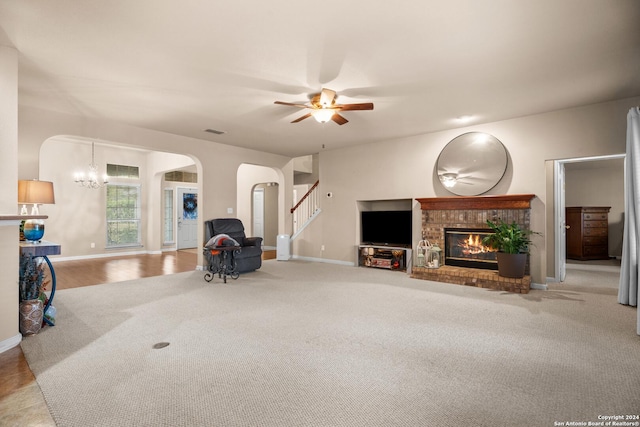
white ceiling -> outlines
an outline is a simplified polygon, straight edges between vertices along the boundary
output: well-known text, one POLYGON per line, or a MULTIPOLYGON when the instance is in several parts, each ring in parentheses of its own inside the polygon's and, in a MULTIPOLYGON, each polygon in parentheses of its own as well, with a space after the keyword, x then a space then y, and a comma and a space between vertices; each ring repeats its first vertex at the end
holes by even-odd
POLYGON ((250 0, 244 1, 182 0, 0 0, 0 44, 15 46, 19 52, 19 104, 117 121, 146 128, 296 157, 332 148, 462 127, 454 118, 473 114, 475 124, 640 95, 640 0, 480 0, 318 1, 250 0), (374 111, 349 111, 342 114, 350 122, 340 127, 332 122, 321 124, 309 119, 296 124, 288 123, 305 112, 293 107, 274 105, 274 101, 303 102, 324 86, 338 91, 340 103, 374 102, 374 111), (227 132, 220 136, 202 132, 208 128, 227 132))

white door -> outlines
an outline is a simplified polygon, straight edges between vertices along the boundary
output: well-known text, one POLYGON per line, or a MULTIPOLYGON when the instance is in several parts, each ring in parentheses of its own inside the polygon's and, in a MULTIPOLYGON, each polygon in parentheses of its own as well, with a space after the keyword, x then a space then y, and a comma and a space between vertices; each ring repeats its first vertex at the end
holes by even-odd
POLYGON ((564 283, 566 275, 566 229, 565 190, 565 166, 563 162, 556 162, 556 166, 555 170, 556 176, 556 190, 557 194, 555 203, 557 211, 556 216, 556 238, 560 240, 555 244, 558 251, 556 258, 558 261, 558 267, 559 281, 564 283))
POLYGON ((264 238, 264 188, 255 188, 253 192, 253 229, 252 236, 264 238))
POLYGON ((197 189, 189 188, 177 188, 177 249, 193 248, 197 247, 197 231, 198 209, 198 198, 197 189))

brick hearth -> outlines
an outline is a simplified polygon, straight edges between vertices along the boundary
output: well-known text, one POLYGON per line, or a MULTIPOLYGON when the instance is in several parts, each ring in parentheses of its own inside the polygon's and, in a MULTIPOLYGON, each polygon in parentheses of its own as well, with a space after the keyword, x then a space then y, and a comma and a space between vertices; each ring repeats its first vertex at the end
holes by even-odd
POLYGON ((412 272, 411 277, 419 279, 470 286, 525 294, 529 292, 531 280, 529 274, 521 279, 507 278, 499 276, 497 271, 450 266, 445 265, 437 269, 433 269, 417 267, 412 267, 412 272))
MULTIPOLYGON (((437 243, 439 247, 444 248, 444 228, 487 228, 486 221, 490 220, 495 221, 500 219, 509 223, 515 222, 525 229, 530 229, 530 201, 536 196, 530 193, 520 195, 459 197, 430 198, 415 199, 421 203, 422 215, 422 235, 432 243, 437 243)), ((528 274, 529 268, 527 261, 526 277, 519 279, 507 278, 499 276, 497 271, 449 266, 445 265, 437 269, 413 267, 411 277, 420 279, 521 293, 529 293, 531 279, 528 274)))

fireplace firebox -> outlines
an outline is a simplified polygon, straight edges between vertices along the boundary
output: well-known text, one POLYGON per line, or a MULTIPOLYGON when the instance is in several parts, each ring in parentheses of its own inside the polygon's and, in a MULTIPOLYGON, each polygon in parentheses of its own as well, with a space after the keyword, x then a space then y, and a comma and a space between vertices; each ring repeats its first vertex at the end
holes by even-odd
POLYGON ((497 270, 497 251, 482 244, 483 238, 494 233, 489 229, 451 228, 445 228, 444 261, 445 265, 493 270, 497 270))

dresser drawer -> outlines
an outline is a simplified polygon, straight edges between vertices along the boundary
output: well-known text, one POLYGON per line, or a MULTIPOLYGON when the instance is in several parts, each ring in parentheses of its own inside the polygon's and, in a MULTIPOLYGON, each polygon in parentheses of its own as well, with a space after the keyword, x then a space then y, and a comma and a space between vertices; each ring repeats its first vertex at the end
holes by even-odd
POLYGON ((608 219, 608 213, 583 213, 583 219, 586 220, 602 220, 607 221, 608 219))
POLYGON ((608 256, 607 250, 607 246, 603 246, 601 245, 599 246, 585 246, 583 249, 583 255, 586 256, 604 256, 602 257, 608 256))
POLYGON ((583 224, 585 228, 607 228, 608 226, 608 221, 592 220, 588 220, 590 221, 584 221, 583 224))
POLYGON ((609 227, 608 220, 608 214, 611 207, 601 206, 578 206, 576 207, 567 207, 565 212, 566 216, 565 220, 567 225, 566 236, 566 255, 568 259, 586 260, 609 259, 608 240, 609 227))
POLYGON ((607 236, 608 234, 608 228, 585 228, 583 232, 584 236, 607 236))
POLYGON ((607 245, 608 243, 608 237, 603 235, 604 236, 585 236, 583 239, 583 244, 587 246, 602 245, 607 245))

